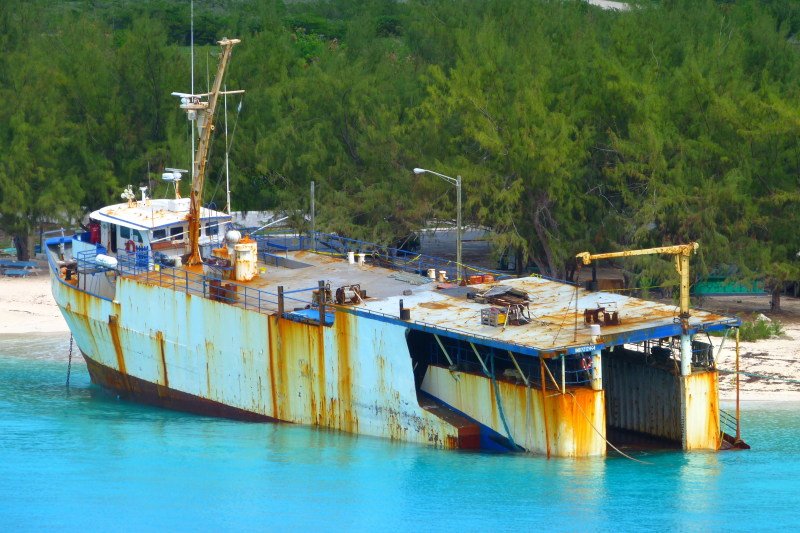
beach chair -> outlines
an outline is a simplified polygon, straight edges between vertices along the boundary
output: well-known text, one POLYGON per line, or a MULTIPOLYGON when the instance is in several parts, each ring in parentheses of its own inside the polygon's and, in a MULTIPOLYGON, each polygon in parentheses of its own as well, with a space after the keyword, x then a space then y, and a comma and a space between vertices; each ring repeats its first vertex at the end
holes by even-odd
POLYGON ((7 277, 27 277, 32 271, 25 269, 4 269, 3 275, 7 277))

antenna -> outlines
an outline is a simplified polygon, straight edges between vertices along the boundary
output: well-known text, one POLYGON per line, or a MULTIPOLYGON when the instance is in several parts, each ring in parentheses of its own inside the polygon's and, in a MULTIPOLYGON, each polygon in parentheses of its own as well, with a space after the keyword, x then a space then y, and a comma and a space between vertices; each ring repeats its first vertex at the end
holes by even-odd
POLYGON ((165 172, 162 175, 162 179, 167 182, 173 182, 175 189, 175 199, 181 199, 179 184, 182 178, 182 173, 188 173, 188 170, 182 169, 169 168, 165 168, 165 172))
MULTIPOLYGON (((191 93, 195 94, 194 75, 194 26, 193 22, 194 18, 193 0, 191 0, 190 9, 190 39, 191 61, 191 93)), ((191 123, 193 118, 190 114, 191 144, 190 150, 191 152, 191 162, 192 174, 193 180, 197 171, 195 157, 195 135, 194 124, 191 123)))
POLYGON ((224 105, 225 127, 225 158, 226 180, 226 211, 230 216, 231 210, 230 185, 229 172, 229 151, 228 124, 227 101, 227 87, 225 84, 224 89, 225 92, 224 97, 224 105))

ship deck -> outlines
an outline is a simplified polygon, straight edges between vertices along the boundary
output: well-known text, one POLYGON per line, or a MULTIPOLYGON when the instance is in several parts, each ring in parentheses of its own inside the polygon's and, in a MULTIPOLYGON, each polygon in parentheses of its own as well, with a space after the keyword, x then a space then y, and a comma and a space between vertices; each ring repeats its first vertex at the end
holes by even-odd
MULTIPOLYGON (((323 280, 334 294, 337 288, 358 285, 367 297, 361 302, 332 307, 385 321, 406 323, 408 327, 473 340, 534 355, 581 352, 603 347, 680 335, 679 307, 632 297, 615 292, 592 292, 574 285, 533 276, 466 286, 436 282, 419 275, 371 264, 352 264, 340 257, 307 251, 291 251, 266 257, 269 263, 259 262, 259 275, 249 282, 235 282, 235 298, 224 298, 228 303, 269 313, 278 312, 277 296, 278 286, 282 286, 285 296, 284 311, 289 313, 309 307, 313 292, 323 280), (497 285, 509 286, 527 293, 529 300, 530 323, 519 325, 494 326, 481 323, 481 311, 492 306, 469 296, 479 295, 497 285), (612 325, 601 324, 601 337, 596 337, 584 320, 584 310, 600 307, 616 310, 620 324, 612 325), (404 308, 409 310, 410 317, 407 321, 400 318, 401 299, 404 308)), ((202 277, 199 266, 145 272, 127 277, 143 282, 197 293, 208 294, 207 279, 202 277)), ((738 320, 693 308, 689 324, 694 331, 717 330, 737 325, 738 320)), ((348 301, 354 292, 347 290, 348 301)))

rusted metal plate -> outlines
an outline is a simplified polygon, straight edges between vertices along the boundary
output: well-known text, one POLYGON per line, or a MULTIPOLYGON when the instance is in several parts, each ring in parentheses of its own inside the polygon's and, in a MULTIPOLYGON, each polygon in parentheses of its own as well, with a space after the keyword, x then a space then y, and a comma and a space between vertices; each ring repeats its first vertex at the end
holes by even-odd
POLYGON ((606 454, 604 392, 581 388, 569 389, 567 394, 530 388, 522 384, 498 381, 499 394, 495 394, 492 381, 486 377, 464 372, 451 372, 445 368, 429 366, 421 389, 503 436, 508 436, 500 412, 500 405, 513 442, 531 452, 563 457, 578 457, 601 456, 606 454))
POLYGON ((706 371, 704 372, 697 372, 681 378, 685 405, 685 429, 684 450, 718 450, 721 443, 721 434, 719 416, 718 371, 706 371))

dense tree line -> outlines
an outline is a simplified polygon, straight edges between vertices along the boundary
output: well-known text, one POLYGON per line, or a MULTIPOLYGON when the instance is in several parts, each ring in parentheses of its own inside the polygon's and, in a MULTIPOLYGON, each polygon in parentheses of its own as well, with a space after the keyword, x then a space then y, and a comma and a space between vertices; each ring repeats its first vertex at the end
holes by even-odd
MULTIPOLYGON (((317 184, 320 227, 371 240, 391 243, 432 217, 453 218, 454 196, 446 183, 410 172, 416 165, 463 177, 466 221, 494 229, 498 250, 510 249, 542 273, 562 278, 574 253, 700 241, 698 276, 720 268, 746 279, 763 278, 775 289, 799 277, 800 165, 800 5, 790 0, 643 0, 630 12, 606 11, 571 0, 410 0, 333 0, 317 3, 247 2, 240 0, 195 1, 196 85, 203 89, 215 68, 215 38, 237 36, 244 42, 235 49, 227 86, 248 91, 229 102, 234 208, 305 210, 311 180, 317 184)), ((189 1, 39 1, 5 0, 0 7, 0 227, 24 240, 43 220, 64 220, 115 200, 124 184, 151 183, 160 195, 167 187, 153 180, 165 166, 189 166, 189 129, 170 92, 189 89, 189 1)), ((225 139, 217 136, 205 198, 224 206, 221 159, 225 139)), ((633 265, 640 278, 657 282, 674 279, 668 259, 644 258, 633 265)))

